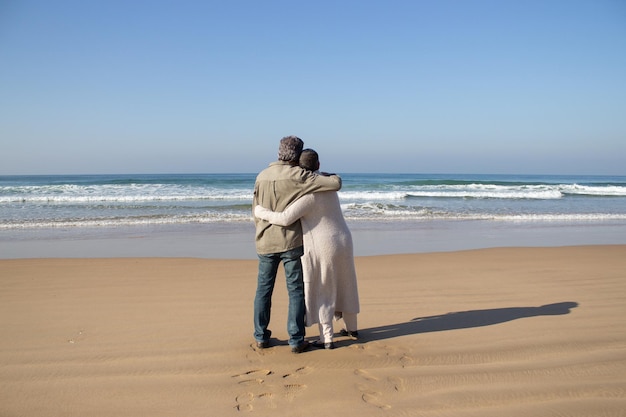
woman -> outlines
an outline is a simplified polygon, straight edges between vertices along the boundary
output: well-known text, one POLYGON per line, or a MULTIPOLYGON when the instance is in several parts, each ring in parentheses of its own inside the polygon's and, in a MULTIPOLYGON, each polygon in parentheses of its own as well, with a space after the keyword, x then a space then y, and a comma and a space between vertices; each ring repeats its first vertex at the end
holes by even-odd
MULTIPOLYGON (((308 327, 318 322, 320 332, 320 341, 313 344, 328 349, 333 349, 333 318, 343 318, 346 328, 340 334, 358 338, 357 315, 360 309, 353 253, 352 237, 342 213, 337 192, 328 191, 309 194, 301 197, 281 212, 274 212, 259 206, 254 207, 256 216, 273 224, 286 226, 300 219, 303 233, 304 254, 302 260, 305 287, 306 321, 308 327)), ((300 158, 300 166, 311 171, 319 171, 319 160, 317 152, 311 149, 304 149, 300 158)))

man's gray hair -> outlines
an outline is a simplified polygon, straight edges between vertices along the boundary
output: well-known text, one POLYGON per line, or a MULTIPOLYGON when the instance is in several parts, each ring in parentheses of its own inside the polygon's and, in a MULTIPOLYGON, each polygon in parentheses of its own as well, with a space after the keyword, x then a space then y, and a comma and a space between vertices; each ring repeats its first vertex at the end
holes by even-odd
POLYGON ((278 152, 278 160, 290 162, 298 162, 301 153, 303 149, 304 143, 301 139, 296 136, 286 136, 281 139, 278 152))

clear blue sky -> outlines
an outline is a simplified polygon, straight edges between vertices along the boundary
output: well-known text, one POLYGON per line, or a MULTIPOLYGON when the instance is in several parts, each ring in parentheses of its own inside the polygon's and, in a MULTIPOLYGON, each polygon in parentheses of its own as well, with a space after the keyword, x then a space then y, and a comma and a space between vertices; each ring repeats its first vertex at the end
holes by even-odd
POLYGON ((626 0, 530 0, 266 1, 0 0, 0 174, 257 172, 275 159, 280 138, 293 133, 320 152, 323 168, 337 172, 585 174, 626 174, 626 0))

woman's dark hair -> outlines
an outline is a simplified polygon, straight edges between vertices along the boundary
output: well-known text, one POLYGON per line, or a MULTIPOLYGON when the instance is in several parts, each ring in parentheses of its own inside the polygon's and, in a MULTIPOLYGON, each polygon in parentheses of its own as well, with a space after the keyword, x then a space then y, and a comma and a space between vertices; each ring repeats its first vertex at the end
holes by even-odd
POLYGON ((300 153, 299 164, 302 168, 312 171, 315 171, 319 169, 319 160, 318 153, 312 149, 305 149, 300 153))

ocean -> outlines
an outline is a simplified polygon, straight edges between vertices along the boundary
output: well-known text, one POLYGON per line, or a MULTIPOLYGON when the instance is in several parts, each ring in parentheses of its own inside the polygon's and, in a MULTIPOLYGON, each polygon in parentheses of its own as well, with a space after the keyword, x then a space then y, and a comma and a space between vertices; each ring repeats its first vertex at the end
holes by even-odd
MULTIPOLYGON (((144 235, 151 230, 200 228, 204 231, 248 230, 252 222, 251 205, 255 173, 233 174, 68 175, 36 176, 0 176, 0 241, 108 236, 137 233, 144 235)), ((425 230, 443 224, 480 224, 482 228, 524 227, 593 226, 626 228, 626 176, 486 175, 436 174, 360 174, 341 174, 344 183, 339 195, 344 215, 352 229, 373 230, 390 227, 400 230, 420 229, 425 230)))

